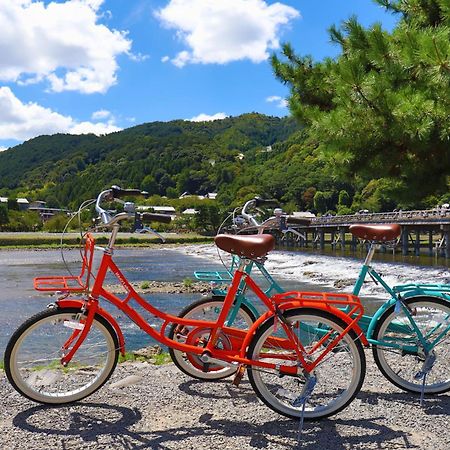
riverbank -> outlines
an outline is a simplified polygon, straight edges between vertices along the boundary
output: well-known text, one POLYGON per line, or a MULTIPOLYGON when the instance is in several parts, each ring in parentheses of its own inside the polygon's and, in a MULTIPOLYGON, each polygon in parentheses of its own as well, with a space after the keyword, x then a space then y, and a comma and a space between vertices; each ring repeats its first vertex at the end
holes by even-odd
POLYGON ((235 388, 229 379, 212 383, 197 381, 182 374, 172 363, 156 366, 143 362, 127 362, 119 365, 108 383, 96 393, 81 402, 69 406, 49 407, 31 402, 15 392, 7 381, 4 372, 0 370, 0 394, 3 406, 0 410, 0 430, 2 437, 2 450, 111 450, 142 449, 207 450, 215 448, 248 450, 263 449, 269 450, 314 449, 329 450, 342 449, 393 449, 447 450, 450 446, 450 435, 445 431, 449 428, 450 396, 444 395, 426 398, 424 408, 420 408, 418 396, 402 392, 384 379, 374 366, 371 355, 367 351, 368 371, 360 394, 345 410, 328 419, 313 423, 305 423, 300 443, 298 439, 298 423, 278 415, 259 402, 245 376, 239 388, 235 388))
MULTIPOLYGON (((0 250, 5 249, 38 249, 59 248, 61 245, 61 233, 33 232, 0 232, 0 250)), ((144 246, 159 245, 163 242, 156 236, 149 233, 125 233, 121 233, 116 240, 117 246, 144 246)), ((165 244, 187 244, 211 242, 213 237, 204 236, 194 233, 160 233, 165 240, 165 244)), ((77 247, 81 241, 80 233, 71 232, 65 234, 62 243, 63 247, 77 247)), ((93 233, 97 244, 102 245, 107 243, 109 238, 109 233, 93 233)))

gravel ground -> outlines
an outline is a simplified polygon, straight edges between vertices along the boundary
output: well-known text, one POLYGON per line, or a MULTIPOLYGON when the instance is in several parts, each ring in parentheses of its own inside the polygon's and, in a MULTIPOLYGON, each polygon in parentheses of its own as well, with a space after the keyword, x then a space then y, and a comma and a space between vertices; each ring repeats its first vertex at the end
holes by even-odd
POLYGON ((371 355, 367 351, 368 371, 363 388, 357 399, 345 410, 329 419, 314 423, 306 423, 299 442, 298 437, 298 423, 279 416, 258 401, 248 382, 243 381, 238 389, 228 381, 208 383, 193 380, 180 373, 173 364, 156 367, 146 363, 127 363, 120 365, 107 385, 86 400, 75 405, 53 408, 38 405, 23 398, 11 388, 4 374, 0 370, 0 393, 2 406, 0 410, 0 432, 2 437, 1 450, 110 449, 284 449, 302 448, 309 449, 400 449, 406 448, 444 450, 450 449, 450 395, 444 395, 426 399, 425 407, 420 409, 418 397, 404 393, 391 385, 374 369, 371 355))

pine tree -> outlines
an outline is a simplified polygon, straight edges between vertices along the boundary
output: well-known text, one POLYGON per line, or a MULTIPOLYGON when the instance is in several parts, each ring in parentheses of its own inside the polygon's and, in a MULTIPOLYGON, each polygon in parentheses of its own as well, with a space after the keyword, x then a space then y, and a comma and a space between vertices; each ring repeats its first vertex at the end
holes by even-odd
POLYGON ((447 193, 450 170, 450 0, 374 0, 389 11, 399 16, 399 22, 390 34, 377 23, 366 29, 352 16, 339 27, 333 26, 329 29, 331 41, 340 46, 341 52, 337 58, 316 62, 309 56, 297 56, 289 43, 284 45, 281 56, 273 56, 272 63, 276 76, 290 87, 289 105, 292 112, 301 122, 309 125, 309 142, 314 142, 318 152, 322 152, 339 166, 347 176, 360 179, 361 188, 373 179, 384 179, 382 184, 391 197, 402 204, 417 205, 428 195, 447 193))

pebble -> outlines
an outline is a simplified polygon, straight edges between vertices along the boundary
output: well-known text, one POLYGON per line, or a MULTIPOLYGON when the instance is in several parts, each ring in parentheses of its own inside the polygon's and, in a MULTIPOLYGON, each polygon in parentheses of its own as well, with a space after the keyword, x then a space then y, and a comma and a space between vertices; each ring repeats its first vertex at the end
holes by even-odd
POLYGON ((129 363, 119 365, 108 384, 85 400, 69 406, 49 407, 33 403, 16 393, 6 379, 4 372, 0 371, 0 432, 2 436, 1 450, 158 449, 209 450, 213 448, 248 450, 262 449, 269 450, 310 449, 321 450, 364 449, 393 449, 448 450, 450 446, 450 395, 443 395, 426 398, 425 407, 420 408, 418 396, 401 391, 384 379, 373 364, 371 353, 367 351, 368 372, 360 394, 345 410, 326 420, 305 423, 299 440, 297 423, 273 412, 259 401, 245 376, 239 388, 232 387, 230 380, 206 383, 184 376, 172 363, 157 367, 147 363, 129 363))

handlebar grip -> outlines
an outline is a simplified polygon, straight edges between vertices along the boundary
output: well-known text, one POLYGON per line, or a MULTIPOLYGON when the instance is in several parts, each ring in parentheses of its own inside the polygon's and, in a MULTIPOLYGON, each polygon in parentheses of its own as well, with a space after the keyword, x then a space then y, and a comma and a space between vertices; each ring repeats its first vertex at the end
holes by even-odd
POLYGON ((142 196, 146 198, 149 196, 148 192, 139 190, 140 189, 123 189, 118 186, 115 185, 111 187, 111 191, 113 198, 121 198, 129 196, 142 196))
POLYGON ((286 218, 286 222, 287 224, 308 226, 311 224, 311 220, 307 218, 303 218, 294 216, 287 216, 286 218))
POLYGON ((277 207, 279 206, 279 202, 275 199, 263 199, 259 197, 255 197, 255 205, 256 207, 264 205, 264 206, 271 207, 277 207))
POLYGON ((162 214, 146 213, 140 213, 139 216, 142 221, 149 222, 171 223, 171 217, 167 215, 162 214))

